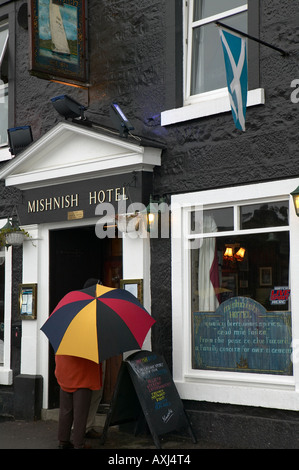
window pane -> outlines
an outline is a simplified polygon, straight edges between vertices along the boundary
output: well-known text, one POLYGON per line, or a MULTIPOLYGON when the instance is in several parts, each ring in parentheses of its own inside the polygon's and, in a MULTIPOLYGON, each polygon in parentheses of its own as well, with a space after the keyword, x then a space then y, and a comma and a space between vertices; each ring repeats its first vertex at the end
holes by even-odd
POLYGON ((282 202, 278 202, 267 204, 258 204, 240 207, 240 214, 241 224, 240 228, 243 229, 259 228, 268 227, 284 226, 288 225, 289 205, 288 201, 284 201, 282 202))
MULTIPOLYGON (((223 54, 218 27, 213 23, 205 26, 194 28, 192 42, 192 60, 191 83, 191 95, 207 92, 216 89, 227 87, 225 68, 223 54)), ((242 31, 247 32, 247 13, 242 13, 225 19, 225 23, 242 31)))
POLYGON ((233 207, 228 208, 207 210, 201 211, 193 211, 191 214, 191 233, 204 233, 230 231, 234 229, 233 212, 233 207))
POLYGON ((227 370, 270 374, 292 375, 291 350, 291 319, 289 273, 289 232, 270 232, 268 233, 203 239, 199 247, 190 250, 191 262, 191 300, 193 336, 193 346, 192 363, 194 369, 227 370))
POLYGON ((221 2, 218 0, 194 0, 194 21, 200 20, 200 19, 215 15, 221 12, 227 11, 247 4, 247 2, 243 0, 221 0, 221 2))

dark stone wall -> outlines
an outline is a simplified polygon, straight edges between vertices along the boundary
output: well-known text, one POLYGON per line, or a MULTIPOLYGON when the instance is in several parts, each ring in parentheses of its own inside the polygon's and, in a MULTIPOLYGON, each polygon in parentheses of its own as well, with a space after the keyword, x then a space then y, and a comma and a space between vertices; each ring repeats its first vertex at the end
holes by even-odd
MULTIPOLYGON (((29 72, 29 32, 16 22, 16 41, 15 62, 17 70, 15 81, 15 125, 31 124, 35 141, 62 119, 53 108, 50 102, 51 97, 66 93, 88 107, 86 114, 90 119, 103 125, 112 126, 109 117, 109 107, 112 100, 117 100, 135 127, 135 133, 161 141, 167 146, 162 155, 162 166, 154 171, 154 195, 167 197, 169 202, 171 194, 216 188, 290 177, 299 176, 299 145, 298 120, 299 104, 293 104, 290 99, 291 91, 290 84, 298 72, 298 0, 260 0, 260 37, 288 51, 290 55, 286 57, 261 45, 259 68, 260 86, 266 89, 266 105, 247 109, 246 133, 236 130, 230 113, 199 119, 162 128, 160 124, 160 112, 179 106, 182 102, 182 0, 141 0, 137 2, 125 0, 88 0, 90 88, 82 89, 57 84, 31 76, 29 72)), ((170 367, 172 362, 171 301, 171 247, 169 239, 151 240, 151 268, 152 312, 157 322, 153 332, 153 348, 165 357, 170 367)), ((9 213, 6 201, 20 196, 6 189, 1 189, 0 214, 9 213)), ((25 1, 14 1, 16 12, 25 1)))

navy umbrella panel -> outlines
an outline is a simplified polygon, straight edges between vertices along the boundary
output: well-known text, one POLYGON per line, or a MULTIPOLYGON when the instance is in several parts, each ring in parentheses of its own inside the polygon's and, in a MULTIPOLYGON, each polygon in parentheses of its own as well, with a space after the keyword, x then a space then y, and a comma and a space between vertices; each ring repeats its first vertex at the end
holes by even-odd
POLYGON ((56 354, 83 357, 98 363, 106 359, 131 350, 140 349, 149 330, 155 321, 144 308, 135 296, 123 289, 114 289, 99 285, 95 285, 82 290, 68 293, 59 303, 41 329, 45 333, 52 345, 56 354))

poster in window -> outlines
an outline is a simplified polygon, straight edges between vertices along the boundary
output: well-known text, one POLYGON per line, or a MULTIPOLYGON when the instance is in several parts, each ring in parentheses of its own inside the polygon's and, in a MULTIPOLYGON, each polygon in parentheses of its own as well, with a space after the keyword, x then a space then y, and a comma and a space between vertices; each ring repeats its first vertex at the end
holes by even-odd
POLYGON ((31 43, 31 74, 50 80, 56 80, 74 84, 86 84, 88 79, 87 74, 87 53, 86 10, 86 0, 30 0, 30 21, 31 43))

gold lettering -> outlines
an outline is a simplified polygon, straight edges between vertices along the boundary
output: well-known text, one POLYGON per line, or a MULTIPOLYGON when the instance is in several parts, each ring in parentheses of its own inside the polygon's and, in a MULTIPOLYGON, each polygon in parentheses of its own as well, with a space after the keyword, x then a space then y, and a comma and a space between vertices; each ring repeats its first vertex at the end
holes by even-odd
POLYGON ((75 204, 76 208, 79 204, 79 201, 78 194, 74 194, 76 195, 71 195, 71 207, 74 207, 75 204))
POLYGON ((48 210, 52 210, 52 198, 48 199, 50 200, 46 199, 46 206, 45 210, 47 211, 48 210))
POLYGON ((113 191, 113 189, 107 189, 108 194, 109 196, 107 197, 109 197, 108 201, 111 202, 111 194, 113 191))
POLYGON ((105 192, 104 190, 100 190, 98 193, 98 201, 99 203, 103 203, 105 201, 106 197, 105 192))
POLYGON ((90 206, 92 203, 92 199, 93 201, 93 203, 96 204, 97 199, 97 195, 95 190, 93 193, 93 196, 91 191, 90 193, 89 191, 89 202, 90 206))
POLYGON ((43 198, 38 201, 39 202, 38 206, 38 210, 37 211, 43 212, 44 210, 44 200, 43 198))
POLYGON ((64 196, 64 206, 65 208, 69 208, 70 206, 70 197, 71 196, 68 195, 64 196))
POLYGON ((28 213, 33 212, 37 211, 36 210, 36 202, 35 200, 31 202, 29 200, 28 203, 28 213))
POLYGON ((122 196, 123 200, 127 200, 128 198, 126 195, 125 191, 125 187, 123 187, 123 195, 122 196))
POLYGON ((120 188, 115 188, 115 201, 119 201, 121 200, 120 195, 120 188))
POLYGON ((55 196, 54 199, 54 205, 53 209, 55 210, 56 209, 60 209, 60 197, 56 198, 55 196))

